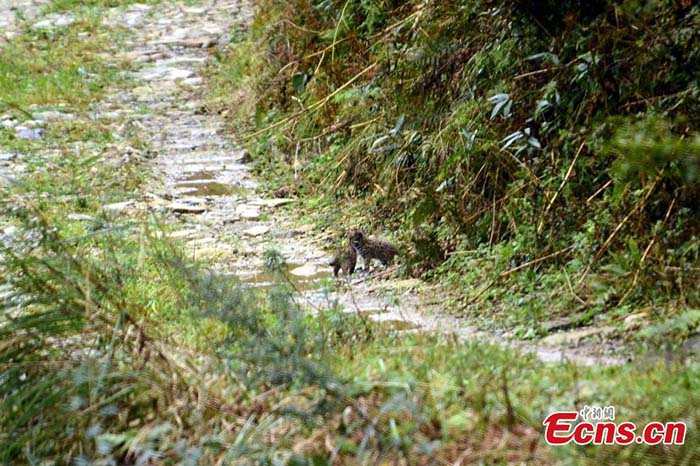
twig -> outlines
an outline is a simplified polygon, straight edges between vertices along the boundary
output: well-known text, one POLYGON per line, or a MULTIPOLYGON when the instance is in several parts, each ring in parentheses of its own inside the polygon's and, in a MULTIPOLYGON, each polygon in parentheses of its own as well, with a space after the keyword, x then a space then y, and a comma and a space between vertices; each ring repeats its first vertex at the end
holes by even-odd
POLYGON ((539 234, 544 224, 545 218, 551 208, 555 202, 563 188, 569 179, 573 170, 575 164, 585 145, 585 141, 581 143, 581 144, 572 162, 569 167, 565 176, 557 190, 545 209, 543 214, 540 219, 539 225, 537 227, 537 233, 539 234))
POLYGON ((318 135, 305 138, 299 140, 299 142, 310 142, 323 137, 339 131, 352 126, 349 124, 352 122, 352 118, 348 118, 327 128, 325 131, 318 135))
POLYGON ((360 123, 352 124, 350 127, 350 129, 354 130, 368 125, 376 121, 385 116, 385 112, 383 112, 378 116, 376 117, 366 121, 360 123))
MULTIPOLYGON (((493 248, 493 242, 495 234, 496 218, 496 194, 495 189, 492 196, 492 203, 491 228, 489 240, 489 249, 493 248)), ((500 169, 500 165, 498 165, 496 172, 496 184, 498 180, 500 169)))
POLYGON ((463 309, 477 302, 482 295, 492 287, 494 286, 501 276, 502 275, 498 275, 493 279, 475 296, 462 306, 463 309))
POLYGON ((510 150, 503 151, 510 156, 513 160, 525 170, 530 178, 534 181, 537 186, 541 186, 541 180, 532 172, 528 166, 514 155, 510 150))
POLYGON ((544 73, 551 71, 555 68, 551 67, 548 67, 550 68, 546 68, 534 71, 521 74, 514 77, 511 79, 516 80, 521 79, 527 77, 544 73))
POLYGON ((510 397, 508 387, 508 383, 506 369, 503 369, 501 373, 501 386, 504 398, 504 402, 506 407, 506 421, 508 430, 512 431, 514 424, 515 420, 515 416, 514 411, 510 397))
POLYGON ((400 268, 399 264, 394 266, 390 267, 383 271, 379 273, 373 274, 368 275, 358 280, 353 282, 353 284, 359 284, 364 282, 370 279, 381 278, 388 276, 400 268))
POLYGON ((538 258, 519 265, 513 268, 504 271, 499 274, 499 276, 504 277, 522 269, 536 264, 551 258, 559 255, 570 250, 574 246, 568 246, 560 250, 538 258))
POLYGON ((627 110, 629 107, 645 103, 649 104, 652 101, 670 97, 674 97, 680 95, 687 94, 690 90, 685 90, 675 93, 667 94, 645 98, 640 99, 636 101, 630 102, 623 104, 627 110))
POLYGON ((587 305, 587 303, 575 293, 569 276, 565 268, 566 267, 562 267, 562 271, 563 271, 566 283, 570 292, 574 298, 582 304, 587 305))
POLYGON ((323 31, 314 30, 306 28, 302 26, 300 26, 290 20, 286 19, 282 19, 281 21, 282 23, 286 23, 293 27, 302 31, 314 34, 321 34, 323 31))
POLYGON ((350 37, 346 37, 322 49, 315 52, 309 54, 304 57, 304 59, 312 58, 316 56, 325 54, 328 50, 332 49, 334 46, 350 39, 350 37))
POLYGON ((610 179, 600 188, 595 192, 586 200, 586 204, 588 204, 599 194, 612 184, 613 179, 610 179))
MULTIPOLYGON (((341 12, 339 20, 334 32, 334 34, 331 52, 331 63, 334 63, 335 47, 337 43, 337 37, 340 27, 341 23, 345 23, 348 28, 347 22, 345 22, 344 18, 345 12, 350 1, 351 0, 346 0, 346 1, 341 12)), ((320 67, 320 62, 317 69, 317 71, 320 67)), ((321 61, 324 60, 322 56, 321 61)))
POLYGON ((294 157, 293 167, 294 171, 294 181, 297 182, 298 180, 298 156, 301 142, 297 142, 294 157))
POLYGON ((0 104, 16 110, 20 112, 26 116, 31 119, 34 118, 32 114, 28 111, 19 106, 18 104, 4 100, 5 99, 0 99, 0 104))

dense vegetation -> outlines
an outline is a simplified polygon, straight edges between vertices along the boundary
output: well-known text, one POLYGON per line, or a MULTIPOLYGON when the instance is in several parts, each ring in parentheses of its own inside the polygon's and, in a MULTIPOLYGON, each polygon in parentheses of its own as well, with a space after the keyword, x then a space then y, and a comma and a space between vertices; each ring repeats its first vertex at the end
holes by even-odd
MULTIPOLYGON (((147 145, 134 130, 113 136, 125 121, 95 120, 92 104, 129 85, 128 77, 107 63, 126 31, 103 28, 105 8, 130 2, 57 0, 46 11, 71 9, 77 21, 52 35, 26 27, 0 53, 0 94, 3 111, 24 122, 34 110, 61 109, 77 118, 54 123, 41 140, 17 140, 11 131, 0 131, 0 148, 23 153, 25 168, 16 182, 0 185, 0 445, 1 464, 305 464, 698 464, 700 369, 692 360, 648 360, 635 365, 594 368, 563 363, 546 365, 529 356, 487 344, 457 342, 447 337, 393 332, 331 307, 311 316, 296 303, 284 279, 281 256, 270 250, 266 265, 281 283, 266 293, 256 292, 192 259, 166 232, 179 228, 160 216, 102 210, 104 204, 138 197, 149 172, 141 157, 120 158, 119 143, 137 151, 147 145), (574 409, 584 405, 615 405, 619 418, 640 424, 654 420, 685 420, 689 428, 685 446, 546 448, 541 441, 541 420, 554 409, 574 409)), ((482 13, 443 4, 443 8, 347 2, 343 5, 265 4, 256 31, 269 47, 260 54, 249 39, 237 43, 230 57, 220 55, 222 74, 213 77, 215 93, 257 84, 271 93, 260 94, 261 127, 283 121, 287 135, 313 137, 291 153, 282 131, 267 131, 260 141, 269 141, 269 168, 286 173, 276 156, 298 156, 299 182, 290 188, 308 193, 315 178, 321 195, 358 198, 370 221, 406 225, 399 235, 408 235, 415 222, 426 234, 416 240, 416 269, 435 251, 446 273, 478 263, 485 273, 515 266, 576 234, 563 213, 587 192, 582 177, 595 178, 583 160, 598 160, 592 147, 576 150, 592 136, 584 131, 571 145, 563 128, 559 165, 534 146, 502 152, 499 131, 512 131, 521 109, 514 87, 497 90, 510 100, 453 99, 442 91, 453 88, 457 64, 437 72, 438 64, 409 67, 406 59, 374 65, 349 86, 342 85, 403 41, 421 43, 437 31, 482 21, 485 29, 472 25, 474 42, 482 34, 507 34, 503 17, 519 15, 520 5, 482 13), (549 162, 555 188, 544 208, 540 242, 525 242, 529 219, 518 220, 512 229, 507 212, 543 202, 534 180, 549 162), (307 59, 322 65, 307 78, 282 66, 282 56, 272 52, 303 38, 305 47, 326 51, 307 59), (478 202, 491 203, 485 220, 458 223, 459 202, 478 202), (296 83, 300 99, 321 99, 317 110, 297 115, 299 104, 285 100, 296 83), (455 140, 450 122, 462 109, 464 121, 481 121, 455 140), (456 188, 479 163, 476 180, 463 199, 456 188), (365 118, 336 129, 332 123, 340 114, 365 118), (516 193, 500 201, 524 173, 531 173, 516 193), (253 78, 241 74, 254 63, 267 73, 253 78), (392 88, 389 66, 406 76, 392 88), (406 97, 402 108, 386 99, 395 93, 406 97), (334 25, 330 34, 317 35, 324 21, 334 25), (426 90, 418 92, 419 71, 425 73, 426 90), (443 120, 444 136, 427 130, 443 120), (388 202, 392 194, 402 200, 403 209, 388 202), (453 149, 467 152, 449 162, 453 149), (564 222, 555 238, 552 232, 556 221, 564 222), (372 146, 383 129, 388 138, 372 146), (473 247, 471 255, 449 253, 473 247), (279 32, 294 34, 287 43, 279 32)), ((616 138, 600 144, 614 161, 622 147, 647 147, 648 139, 637 140, 641 124, 656 129, 659 157, 678 157, 658 174, 636 174, 635 183, 619 190, 618 207, 604 214, 613 192, 600 192, 589 209, 597 209, 592 235, 647 192, 654 192, 623 224, 598 259, 612 260, 607 251, 622 255, 619 236, 634 231, 646 239, 634 280, 641 288, 674 254, 668 246, 693 225, 687 205, 691 185, 669 176, 691 161, 692 133, 676 138, 670 116, 661 113, 627 126, 620 122, 616 138), (651 205, 666 189, 674 195, 661 209, 661 227, 646 234, 642 220, 653 219, 651 205)), ((688 313, 668 330, 685 335, 697 325, 698 314, 688 313)), ((536 137, 542 148, 558 143, 542 128, 536 137)), ((588 255, 580 245, 552 260, 588 255)), ((467 43, 468 28, 443 43, 457 47, 457 35, 467 43)), ((510 44, 509 53, 518 54, 527 43, 520 39, 510 44)), ((537 20, 551 31, 556 18, 542 16, 537 20)), ((457 53, 446 48, 438 54, 447 58, 457 53)), ((525 16, 512 27, 526 28, 525 16)))
POLYGON ((397 232, 398 239, 411 246, 408 273, 432 275, 436 269, 444 279, 459 283, 467 309, 492 311, 494 301, 505 304, 503 316, 522 333, 540 332, 537 322, 551 313, 579 311, 583 322, 622 317, 635 308, 651 306, 654 315, 668 319, 698 304, 698 184, 700 65, 700 8, 687 1, 483 1, 446 2, 367 0, 282 2, 267 0, 260 2, 253 32, 222 61, 219 86, 227 90, 244 87, 251 100, 232 93, 244 116, 255 114, 248 142, 275 186, 300 193, 315 208, 345 200, 351 205, 339 215, 331 208, 319 220, 341 227, 361 220, 375 229, 397 232))

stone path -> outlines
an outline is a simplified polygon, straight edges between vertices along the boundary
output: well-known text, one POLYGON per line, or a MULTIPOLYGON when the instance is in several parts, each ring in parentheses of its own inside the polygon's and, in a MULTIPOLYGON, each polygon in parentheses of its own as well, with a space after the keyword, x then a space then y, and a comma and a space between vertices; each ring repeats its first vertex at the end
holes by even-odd
MULTIPOLYGON (((263 266, 265 250, 272 247, 281 252, 287 262, 289 275, 311 310, 338 302, 349 312, 362 312, 398 331, 423 331, 455 334, 462 338, 474 338, 503 343, 502 332, 480 332, 456 318, 450 317, 439 289, 416 280, 387 280, 358 275, 350 285, 335 286, 329 265, 330 237, 308 225, 298 225, 294 220, 294 199, 263 197, 247 163, 249 157, 226 135, 222 118, 206 111, 202 68, 210 58, 210 49, 228 44, 232 29, 248 24, 252 18, 252 7, 246 0, 201 0, 197 2, 163 2, 155 6, 134 4, 124 9, 112 9, 104 24, 129 27, 134 32, 123 57, 135 65, 136 70, 129 72, 134 84, 128 90, 116 92, 95 108, 96 117, 124 122, 114 134, 118 141, 125 133, 136 133, 147 141, 158 181, 145 188, 143 197, 105 206, 106 210, 150 209, 164 212, 180 227, 171 236, 184 240, 193 257, 204 259, 220 273, 234 275, 250 286, 272 286, 263 266)), ((577 348, 579 340, 571 333, 548 345, 535 345, 525 342, 508 343, 538 354, 543 360, 554 361, 564 357, 588 364, 598 362, 590 344, 577 348)), ((129 157, 133 152, 121 150, 122 156, 129 157)))
MULTIPOLYGON (((48 0, 0 0, 0 51, 5 43, 16 35, 22 19, 31 23, 33 18, 39 13, 40 7, 48 2, 48 0)), ((47 21, 51 22, 51 18, 47 18, 47 21)))

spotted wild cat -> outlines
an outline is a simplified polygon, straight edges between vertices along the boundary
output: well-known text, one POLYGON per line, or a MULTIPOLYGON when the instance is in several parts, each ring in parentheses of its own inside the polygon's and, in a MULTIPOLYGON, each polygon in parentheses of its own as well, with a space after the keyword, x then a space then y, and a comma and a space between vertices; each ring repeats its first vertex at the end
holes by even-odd
POLYGON ((337 277, 341 269, 346 277, 354 273, 357 260, 357 254, 355 250, 352 246, 349 245, 345 248, 337 251, 335 256, 329 265, 333 267, 334 276, 337 277))
POLYGON ((354 230, 349 235, 350 243, 352 247, 363 259, 365 263, 365 269, 368 269, 372 259, 377 259, 386 267, 398 253, 396 247, 387 241, 380 240, 367 237, 364 233, 359 230, 354 230))

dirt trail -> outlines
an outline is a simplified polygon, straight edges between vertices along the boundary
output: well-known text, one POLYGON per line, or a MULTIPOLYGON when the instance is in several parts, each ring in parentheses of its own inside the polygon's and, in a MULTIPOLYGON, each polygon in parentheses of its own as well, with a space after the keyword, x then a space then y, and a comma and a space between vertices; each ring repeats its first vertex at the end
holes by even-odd
MULTIPOLYGON (((29 22, 31 24, 32 19, 37 16, 41 7, 49 0, 0 0, 0 50, 6 42, 11 39, 18 33, 18 29, 22 20, 29 22)), ((53 18, 47 18, 43 24, 35 25, 33 27, 46 27, 51 25, 52 21, 56 19, 60 15, 54 15, 53 18)))
MULTIPOLYGON (((207 113, 203 102, 204 86, 201 70, 210 58, 210 48, 227 44, 233 28, 248 23, 252 17, 251 6, 246 2, 210 0, 184 4, 167 2, 153 7, 134 5, 112 18, 113 22, 130 26, 135 32, 125 56, 139 68, 132 75, 136 86, 127 92, 113 95, 105 107, 142 109, 131 113, 126 125, 138 129, 148 142, 162 183, 149 188, 142 201, 167 212, 182 227, 172 235, 185 240, 193 256, 206 259, 219 273, 235 275, 251 286, 271 286, 263 268, 264 251, 272 246, 280 251, 289 265, 289 275, 311 308, 338 302, 349 312, 362 312, 399 330, 454 333, 461 337, 503 342, 502 332, 481 332, 459 319, 449 316, 439 289, 414 280, 379 279, 358 274, 349 285, 336 286, 330 274, 328 244, 323 234, 306 225, 298 226, 294 220, 294 199, 267 198, 259 194, 259 187, 250 172, 245 155, 225 134, 223 121, 218 115, 207 113)), ((580 340, 564 336, 550 346, 519 342, 506 343, 536 352, 542 360, 553 361, 565 358, 588 364, 614 361, 608 356, 597 358, 592 344, 575 347, 580 340)))

